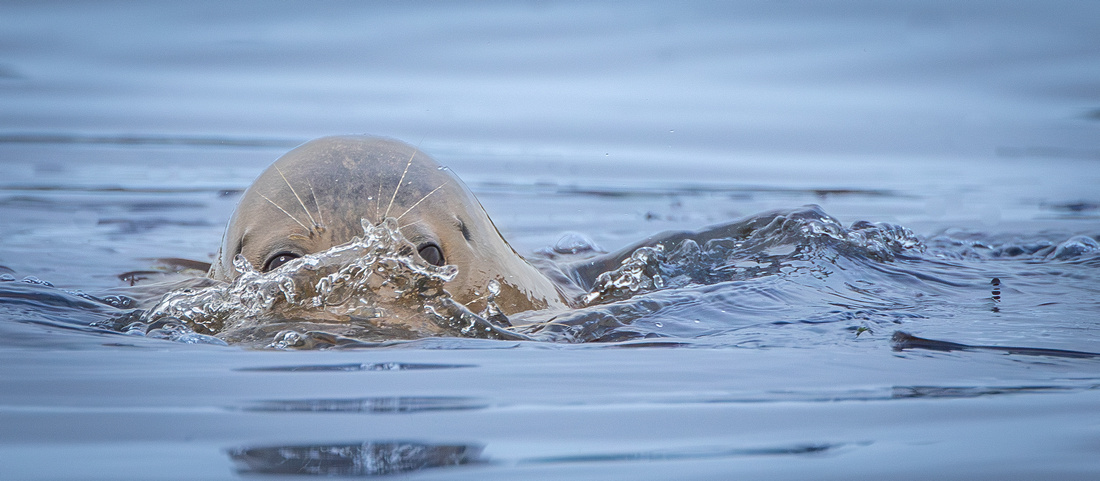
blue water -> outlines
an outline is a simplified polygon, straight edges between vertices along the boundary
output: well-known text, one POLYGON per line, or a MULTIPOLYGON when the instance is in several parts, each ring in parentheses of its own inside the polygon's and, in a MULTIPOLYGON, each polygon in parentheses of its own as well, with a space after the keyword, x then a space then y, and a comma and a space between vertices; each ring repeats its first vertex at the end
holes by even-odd
POLYGON ((855 479, 1094 479, 1100 476, 1100 364, 1100 253, 1100 54, 1093 2, 836 2, 803 5, 773 2, 661 4, 565 3, 426 5, 214 3, 0 4, 0 424, 0 479, 239 479, 283 474, 468 479, 855 479), (210 260, 241 191, 275 158, 310 137, 367 132, 412 142, 463 177, 517 252, 535 257, 572 231, 611 251, 668 229, 690 229, 814 205, 846 228, 861 220, 906 227, 918 236, 923 248, 887 259, 815 244, 811 237, 771 243, 727 277, 685 284, 556 317, 559 322, 641 334, 616 342, 569 343, 570 335, 527 341, 432 338, 368 349, 288 350, 186 344, 90 326, 132 309, 99 301, 118 295, 141 297, 128 280, 147 286, 182 275, 156 258, 210 260), (936 343, 895 339, 898 330, 936 343))

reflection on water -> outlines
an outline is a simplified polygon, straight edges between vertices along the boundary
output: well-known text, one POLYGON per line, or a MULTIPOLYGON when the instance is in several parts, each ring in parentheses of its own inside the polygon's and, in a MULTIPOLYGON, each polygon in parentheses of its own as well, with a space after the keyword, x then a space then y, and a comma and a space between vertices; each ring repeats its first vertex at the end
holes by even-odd
POLYGON ((952 387, 930 386, 899 386, 894 388, 893 398, 900 399, 928 398, 933 399, 970 398, 984 396, 993 396, 1011 394, 1051 393, 1062 393, 1082 389, 1100 389, 1100 383, 1089 386, 1074 388, 1063 386, 1025 386, 995 387, 952 387))
POLYGON ((346 444, 244 448, 232 450, 228 453, 243 474, 286 474, 328 476, 378 476, 419 471, 428 469, 476 464, 505 462, 520 465, 678 461, 767 456, 825 456, 846 447, 859 447, 854 445, 834 444, 806 444, 778 447, 738 448, 711 446, 681 449, 620 452, 603 452, 506 460, 479 459, 484 447, 476 445, 440 445, 410 442, 366 442, 358 444, 346 444))
POLYGON ((347 413, 412 413, 438 411, 455 411, 481 409, 488 407, 488 403, 484 400, 469 398, 447 397, 396 397, 392 398, 377 397, 373 398, 347 399, 274 400, 257 402, 243 409, 247 411, 264 412, 324 412, 347 413))
POLYGON ((478 462, 482 447, 474 445, 442 445, 408 442, 365 442, 356 444, 304 446, 255 447, 231 450, 229 454, 242 474, 286 474, 328 476, 379 476, 413 472, 426 469, 465 465, 478 462))
POLYGON ((1065 350, 1022 347, 975 345, 968 345, 954 342, 942 341, 917 337, 902 331, 896 331, 891 338, 891 342, 895 349, 899 351, 910 349, 922 349, 947 352, 963 350, 968 351, 988 351, 1027 356, 1043 356, 1067 358, 1093 359, 1100 358, 1100 353, 1065 350))
POLYGON ((589 453, 566 456, 524 459, 521 463, 585 463, 657 461, 684 460, 703 460, 713 458, 724 458, 758 456, 825 455, 846 446, 841 444, 804 444, 786 447, 750 448, 704 447, 691 449, 606 453, 589 453))

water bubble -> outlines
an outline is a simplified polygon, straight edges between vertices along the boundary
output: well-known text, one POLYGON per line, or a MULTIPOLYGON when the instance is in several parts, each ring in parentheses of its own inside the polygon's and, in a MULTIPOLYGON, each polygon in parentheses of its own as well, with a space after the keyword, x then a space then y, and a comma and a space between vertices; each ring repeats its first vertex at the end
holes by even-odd
POLYGON ((143 322, 134 322, 127 325, 120 329, 120 332, 130 335, 139 335, 144 336, 146 331, 147 324, 143 322))
POLYGON ((126 296, 118 295, 110 295, 99 299, 103 302, 113 307, 121 309, 125 309, 133 307, 136 303, 135 299, 126 296))
POLYGON ((232 263, 237 272, 242 274, 256 271, 255 269, 249 261, 241 254, 237 254, 233 259, 232 263))
POLYGON ((592 252, 606 252, 593 241, 592 239, 585 235, 577 232, 564 232, 552 248, 555 253, 562 254, 574 254, 592 252))
POLYGON ((266 347, 276 349, 285 349, 303 346, 306 342, 306 336, 294 330, 285 330, 277 333, 274 337, 272 342, 266 347))
POLYGON ((51 282, 45 281, 33 276, 27 276, 22 279, 22 282, 35 285, 40 285, 46 287, 55 287, 51 282))

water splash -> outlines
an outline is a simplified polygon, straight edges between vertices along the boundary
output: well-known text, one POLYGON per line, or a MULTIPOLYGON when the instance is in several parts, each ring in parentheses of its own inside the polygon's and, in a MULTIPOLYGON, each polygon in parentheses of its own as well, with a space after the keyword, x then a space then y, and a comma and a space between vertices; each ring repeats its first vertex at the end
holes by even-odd
POLYGON ((623 261, 620 267, 600 274, 584 300, 585 304, 606 303, 633 297, 639 293, 695 285, 708 285, 729 281, 755 279, 772 275, 789 274, 800 267, 813 270, 817 262, 841 257, 888 262, 900 255, 915 254, 924 251, 924 245, 918 236, 908 229, 897 225, 859 221, 847 228, 816 206, 809 206, 803 209, 765 214, 719 228, 723 235, 707 239, 706 233, 700 235, 703 245, 691 237, 673 243, 639 248, 623 261))
POLYGON ((363 221, 364 236, 322 252, 298 258, 270 272, 259 272, 240 255, 233 261, 240 274, 234 281, 197 289, 184 289, 166 294, 158 304, 147 312, 143 321, 149 324, 169 318, 178 320, 199 334, 215 335, 230 342, 272 342, 271 347, 311 347, 310 331, 320 331, 362 341, 380 341, 437 336, 474 337, 496 339, 521 339, 525 337, 501 329, 471 312, 450 297, 443 285, 458 273, 456 265, 434 266, 420 259, 414 246, 400 234, 396 219, 388 218, 376 226, 363 221))

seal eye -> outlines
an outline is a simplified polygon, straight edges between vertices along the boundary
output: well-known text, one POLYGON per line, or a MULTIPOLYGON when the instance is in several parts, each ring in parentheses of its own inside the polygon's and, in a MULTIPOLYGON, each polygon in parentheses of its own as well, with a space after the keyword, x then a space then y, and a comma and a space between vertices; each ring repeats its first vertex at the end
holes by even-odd
POLYGON ((263 272, 268 272, 277 268, 301 256, 291 253, 282 252, 268 259, 264 266, 263 272))
POLYGON ((418 253, 425 261, 436 266, 441 266, 445 263, 442 251, 437 245, 433 243, 425 244, 419 247, 418 253))

